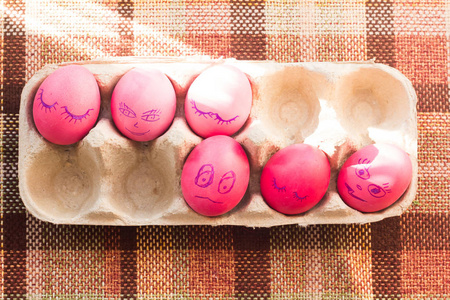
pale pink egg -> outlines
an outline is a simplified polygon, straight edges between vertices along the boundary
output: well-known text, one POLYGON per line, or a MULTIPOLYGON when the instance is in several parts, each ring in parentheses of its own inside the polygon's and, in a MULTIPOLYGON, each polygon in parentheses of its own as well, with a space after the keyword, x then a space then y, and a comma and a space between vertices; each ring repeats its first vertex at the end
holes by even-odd
POLYGON ((83 66, 75 65, 69 65, 57 69, 46 78, 39 87, 34 99, 33 108, 33 118, 37 129, 44 138, 53 143, 61 145, 68 145, 78 142, 86 136, 96 123, 99 114, 101 101, 99 89, 96 79, 90 71, 83 66))
POLYGON ((327 191, 330 179, 330 165, 327 157, 324 152, 315 147, 305 144, 295 144, 282 149, 273 155, 266 164, 262 172, 260 183, 261 193, 267 204, 275 210, 284 214, 289 215, 299 214, 307 211, 314 207, 323 197, 327 191))
POLYGON ((339 173, 337 183, 338 192, 345 203, 351 207, 362 212, 374 212, 382 210, 388 207, 398 200, 407 189, 412 179, 412 164, 409 155, 404 151, 396 146, 387 144, 371 144, 357 151, 346 160, 339 173))
POLYGON ((233 139, 227 136, 214 136, 204 140, 194 148, 187 158, 182 171, 181 180, 182 193, 186 201, 191 208, 198 213, 207 216, 216 216, 224 214, 230 211, 240 202, 244 195, 248 186, 250 169, 248 159, 244 150, 240 144, 233 139))
POLYGON ((150 141, 162 135, 170 126, 174 118, 176 107, 176 96, 174 88, 171 82, 165 74, 158 70, 154 69, 143 69, 135 68, 124 74, 114 88, 111 100, 111 112, 114 123, 120 132, 127 137, 136 141, 150 141))
POLYGON ((208 68, 197 77, 190 86, 185 99, 185 113, 188 124, 195 133, 205 138, 215 135, 226 135, 230 136, 237 132, 244 124, 249 116, 252 104, 252 91, 250 83, 245 74, 236 67, 228 65, 219 65, 208 68))

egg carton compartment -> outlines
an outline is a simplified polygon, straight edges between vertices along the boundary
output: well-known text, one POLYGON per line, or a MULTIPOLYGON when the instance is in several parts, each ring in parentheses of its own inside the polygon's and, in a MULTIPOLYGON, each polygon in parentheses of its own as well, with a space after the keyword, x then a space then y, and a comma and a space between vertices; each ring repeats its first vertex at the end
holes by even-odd
POLYGON ((232 59, 210 59, 206 57, 168 58, 140 58, 128 57, 107 60, 87 61, 71 63, 83 65, 94 74, 100 89, 101 107, 97 123, 84 139, 72 145, 62 146, 50 143, 39 134, 33 121, 32 104, 40 85, 47 76, 65 64, 46 66, 29 80, 22 93, 19 121, 19 186, 22 199, 30 213, 42 220, 60 224, 116 225, 240 225, 252 227, 266 227, 287 224, 367 223, 402 214, 413 201, 417 188, 417 138, 416 95, 410 81, 398 71, 388 66, 372 62, 334 63, 280 63, 265 61, 240 61, 232 59), (226 214, 216 217, 203 216, 190 209, 183 197, 180 182, 183 165, 188 155, 203 139, 194 133, 187 123, 184 114, 184 101, 190 84, 205 69, 218 64, 231 64, 246 74, 252 86, 253 100, 250 116, 242 128, 232 136, 245 149, 250 165, 250 179, 246 194, 237 206, 226 214), (374 143, 391 143, 409 153, 413 167, 412 182, 401 198, 388 208, 374 213, 362 213, 346 205, 339 196, 336 183, 339 170, 349 156, 362 147, 374 143), (296 143, 305 143, 317 147, 327 154, 331 168, 330 184, 324 197, 313 209, 298 215, 284 215, 270 208, 261 196, 259 184, 264 165, 277 151, 296 143), (135 67, 161 70, 171 81, 176 92, 177 102, 175 117, 170 127, 163 135, 149 142, 135 142, 123 136, 114 125, 110 109, 111 95, 116 84, 125 73, 135 67))

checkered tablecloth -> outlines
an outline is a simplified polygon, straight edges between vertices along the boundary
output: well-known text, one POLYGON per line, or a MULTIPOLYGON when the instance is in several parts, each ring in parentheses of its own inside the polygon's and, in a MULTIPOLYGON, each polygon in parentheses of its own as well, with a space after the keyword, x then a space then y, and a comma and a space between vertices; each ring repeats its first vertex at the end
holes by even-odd
POLYGON ((172 299, 450 299, 450 170, 449 166, 450 142, 449 72, 450 68, 450 2, 446 0, 352 0, 348 1, 326 0, 319 1, 261 0, 200 1, 128 0, 1 0, 0 4, 1 24, 1 74, 0 81, 1 117, 1 136, 0 295, 5 299, 27 298, 34 299, 113 299, 117 298, 172 299), (20 95, 25 83, 46 64, 118 56, 177 56, 182 55, 203 55, 251 60, 272 60, 281 62, 356 61, 373 59, 396 68, 410 79, 417 91, 419 180, 417 196, 412 205, 403 215, 374 223, 359 225, 284 226, 269 228, 190 226, 155 226, 127 227, 54 225, 40 221, 27 212, 20 198, 18 187, 18 120, 20 95))

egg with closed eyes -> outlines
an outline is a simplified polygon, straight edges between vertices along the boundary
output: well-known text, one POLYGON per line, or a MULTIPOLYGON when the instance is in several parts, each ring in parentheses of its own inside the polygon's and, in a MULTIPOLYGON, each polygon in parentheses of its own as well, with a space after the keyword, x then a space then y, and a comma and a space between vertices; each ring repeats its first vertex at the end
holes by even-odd
POLYGON ((36 127, 40 134, 47 140, 55 144, 64 145, 74 144, 84 138, 94 126, 99 115, 101 99, 98 84, 93 74, 85 67, 78 65, 69 65, 57 69, 50 74, 42 83, 39 87, 35 96, 33 104, 33 119, 36 127))
POLYGON ((193 82, 189 88, 185 100, 185 111, 186 119, 191 129, 198 135, 205 138, 217 135, 225 135, 230 136, 237 132, 246 122, 250 114, 252 103, 252 90, 250 82, 247 77, 241 70, 234 66, 228 65, 217 65, 209 68, 202 72, 193 82))
POLYGON ((271 157, 264 167, 262 173, 260 181, 261 194, 268 205, 277 211, 287 215, 293 215, 303 213, 313 208, 323 197, 327 191, 330 179, 330 165, 327 157, 324 152, 317 148, 306 144, 295 144, 280 150, 271 157))
POLYGON ((174 88, 168 77, 162 72, 156 69, 148 69, 134 68, 123 75, 114 88, 111 100, 111 112, 113 120, 118 130, 125 136, 133 140, 143 142, 152 140, 163 134, 170 126, 174 118, 176 107, 176 96, 174 88))

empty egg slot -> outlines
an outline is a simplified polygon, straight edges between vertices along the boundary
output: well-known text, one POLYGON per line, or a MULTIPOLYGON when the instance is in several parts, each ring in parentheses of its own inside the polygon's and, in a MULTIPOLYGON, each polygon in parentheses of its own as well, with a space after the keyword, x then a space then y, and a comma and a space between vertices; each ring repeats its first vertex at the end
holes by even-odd
POLYGON ((296 67, 287 67, 282 70, 273 73, 265 77, 261 83, 260 90, 262 110, 260 118, 263 123, 271 130, 273 135, 280 135, 290 140, 297 142, 301 142, 317 128, 319 120, 320 105, 318 96, 315 89, 318 82, 313 79, 311 72, 305 69, 296 67))
POLYGON ((99 196, 99 183, 100 176, 99 167, 94 153, 86 148, 73 146, 74 147, 49 147, 43 151, 37 154, 32 164, 27 171, 26 178, 29 189, 29 195, 33 200, 35 208, 50 219, 56 220, 59 222, 67 220, 69 221, 74 217, 80 215, 96 202, 99 196))
POLYGON ((355 71, 342 77, 337 83, 334 105, 338 119, 350 136, 364 135, 368 136, 370 128, 374 128, 392 131, 398 130, 402 128, 410 117, 411 113, 410 99, 402 82, 390 74, 383 70, 375 68, 367 68, 361 67, 355 71))

